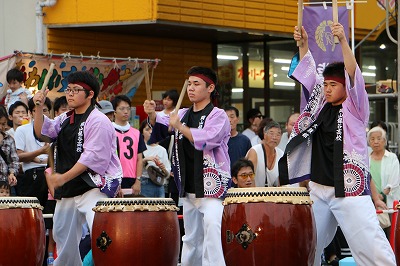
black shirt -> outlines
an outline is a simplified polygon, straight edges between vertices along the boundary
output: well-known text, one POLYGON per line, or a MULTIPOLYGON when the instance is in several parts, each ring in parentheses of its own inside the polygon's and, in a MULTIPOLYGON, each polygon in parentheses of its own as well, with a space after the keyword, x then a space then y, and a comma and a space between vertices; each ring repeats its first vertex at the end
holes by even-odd
MULTIPOLYGON (((74 123, 70 124, 68 118, 66 122, 67 124, 60 132, 57 141, 57 152, 56 169, 57 173, 63 174, 69 170, 75 165, 79 158, 76 158, 76 150, 77 134, 84 114, 74 114, 74 123)), ((82 178, 83 175, 87 175, 89 173, 85 172, 84 173, 67 182, 60 188, 56 190, 55 197, 58 198, 62 197, 66 198, 81 195, 95 187, 94 184, 92 185, 87 184, 82 178)))
POLYGON ((342 105, 332 106, 332 103, 327 103, 328 107, 327 105, 319 115, 322 116, 322 122, 318 127, 313 135, 312 155, 311 168, 311 180, 319 184, 329 186, 334 186, 333 164, 334 148, 334 142, 336 134, 337 122, 337 118, 339 111, 342 107, 342 105))
MULTIPOLYGON (((185 162, 185 192, 190 193, 195 193, 196 191, 200 191, 203 193, 204 188, 203 181, 203 161, 194 161, 194 154, 202 151, 195 150, 194 146, 187 138, 183 137, 183 147, 185 162)), ((203 114, 203 110, 195 112, 190 108, 188 116, 188 121, 187 126, 191 128, 198 128, 201 117, 203 114)), ((203 158, 203 156, 200 157, 203 158)))

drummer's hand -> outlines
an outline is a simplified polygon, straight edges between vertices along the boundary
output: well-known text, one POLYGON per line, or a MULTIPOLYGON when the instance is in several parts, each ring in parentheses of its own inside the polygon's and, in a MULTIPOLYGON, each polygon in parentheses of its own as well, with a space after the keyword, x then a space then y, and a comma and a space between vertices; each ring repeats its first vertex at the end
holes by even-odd
POLYGON ((177 130, 179 130, 182 125, 182 122, 181 124, 180 119, 178 115, 177 111, 174 111, 170 113, 170 117, 169 124, 170 126, 177 130))
POLYGON ((38 90, 33 97, 33 102, 36 103, 36 102, 40 102, 40 106, 43 106, 48 92, 49 90, 47 89, 45 90, 38 90))
POLYGON ((52 174, 46 174, 46 179, 49 189, 53 189, 54 190, 64 185, 64 180, 63 182, 62 174, 56 173, 52 174))
POLYGON ((145 113, 149 115, 150 114, 155 113, 155 110, 156 104, 154 100, 145 100, 144 105, 143 103, 145 113))
POLYGON ((140 195, 141 191, 141 182, 138 180, 137 179, 132 187, 132 194, 135 195, 140 195))

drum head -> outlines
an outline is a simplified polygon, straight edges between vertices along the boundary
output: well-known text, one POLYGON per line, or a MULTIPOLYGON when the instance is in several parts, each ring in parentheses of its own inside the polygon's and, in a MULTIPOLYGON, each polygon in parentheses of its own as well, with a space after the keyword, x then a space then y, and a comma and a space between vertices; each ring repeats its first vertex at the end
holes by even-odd
POLYGON ((0 197, 0 209, 4 209, 25 208, 33 208, 42 210, 43 208, 40 204, 39 200, 35 197, 0 197))
POLYGON ((96 212, 116 212, 139 211, 178 211, 179 209, 175 204, 174 200, 171 198, 106 198, 98 201, 95 208, 92 209, 96 212))

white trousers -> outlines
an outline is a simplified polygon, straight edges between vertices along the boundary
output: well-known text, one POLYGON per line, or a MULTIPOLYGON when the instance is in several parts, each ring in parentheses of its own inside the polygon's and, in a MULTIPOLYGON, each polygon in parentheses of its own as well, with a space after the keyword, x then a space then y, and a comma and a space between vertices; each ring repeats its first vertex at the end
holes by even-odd
POLYGON ((97 188, 94 188, 81 195, 71 198, 64 198, 60 200, 57 200, 56 206, 53 218, 54 223, 53 228, 53 237, 56 243, 57 251, 57 257, 54 262, 54 266, 77 266, 82 265, 79 249, 79 245, 82 235, 82 227, 86 222, 91 233, 92 231, 92 227, 95 212, 92 209, 100 199, 108 197, 97 188))
POLYGON ((313 202, 312 207, 315 219, 317 231, 317 248, 315 257, 314 266, 321 266, 321 256, 325 247, 333 240, 338 223, 341 228, 349 246, 353 257, 357 265, 365 266, 380 265, 391 266, 396 264, 395 256, 391 247, 384 233, 379 224, 374 206, 370 196, 359 196, 353 197, 335 198, 334 188, 311 182, 309 184, 311 190, 310 195, 313 202))
POLYGON ((222 247, 221 236, 221 226, 223 209, 222 200, 214 198, 195 198, 195 194, 187 194, 186 198, 182 198, 183 206, 183 211, 185 234, 182 239, 183 243, 182 251, 181 264, 183 266, 224 266, 225 264, 222 247))

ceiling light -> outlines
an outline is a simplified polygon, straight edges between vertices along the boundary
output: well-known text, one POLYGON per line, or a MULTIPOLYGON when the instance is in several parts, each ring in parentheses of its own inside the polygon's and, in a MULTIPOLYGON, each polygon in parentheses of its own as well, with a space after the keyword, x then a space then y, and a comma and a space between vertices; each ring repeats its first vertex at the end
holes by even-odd
POLYGON ((370 77, 374 77, 377 75, 375 73, 369 72, 362 72, 363 77, 364 76, 370 77))
POLYGON ((277 58, 273 60, 274 63, 278 63, 289 64, 291 63, 291 60, 289 59, 285 59, 277 58))
POLYGON ((385 49, 386 47, 386 45, 384 44, 382 44, 378 47, 381 49, 385 49))
POLYGON ((368 66, 367 68, 370 70, 376 70, 376 66, 368 66))
POLYGON ((287 66, 283 67, 281 67, 281 70, 284 71, 289 71, 289 67, 287 66))
POLYGON ((287 86, 294 87, 295 85, 295 83, 293 82, 274 82, 274 86, 287 86))
POLYGON ((224 60, 238 60, 239 58, 238 56, 226 55, 217 55, 217 59, 224 60))
POLYGON ((242 93, 243 92, 243 88, 232 88, 232 93, 242 93))

